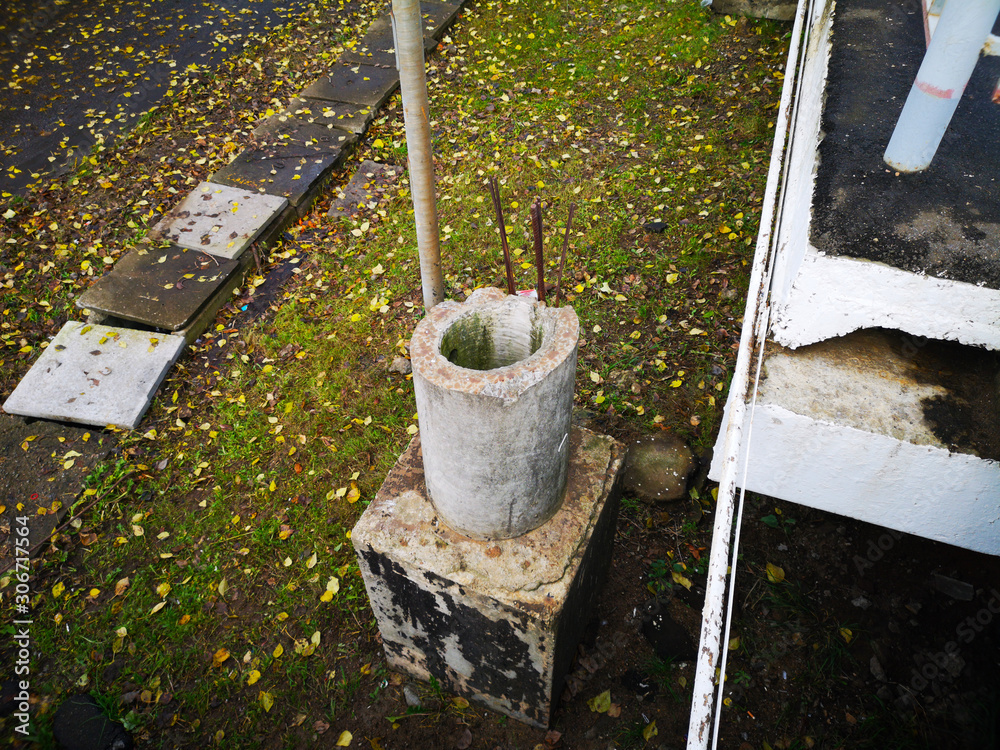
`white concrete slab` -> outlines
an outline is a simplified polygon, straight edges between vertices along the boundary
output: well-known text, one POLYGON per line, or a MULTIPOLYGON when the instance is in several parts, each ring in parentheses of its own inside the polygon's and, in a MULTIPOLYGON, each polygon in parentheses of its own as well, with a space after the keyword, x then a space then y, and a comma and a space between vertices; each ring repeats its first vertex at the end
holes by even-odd
POLYGON ((163 377, 185 348, 184 337, 70 321, 66 323, 3 405, 5 412, 22 416, 130 429, 138 425, 163 377))
POLYGON ((285 198, 252 192, 239 188, 203 181, 177 206, 166 215, 150 232, 150 239, 170 241, 184 248, 203 251, 219 257, 234 259, 241 255, 284 208, 288 202, 285 198))
MULTIPOLYGON (((988 554, 1000 554, 1000 466, 988 441, 974 447, 963 443, 970 436, 980 436, 995 409, 996 395, 974 384, 957 394, 948 384, 954 378, 946 359, 920 364, 922 342, 898 345, 899 339, 881 332, 865 332, 797 350, 780 350, 767 356, 756 403, 750 412, 738 468, 738 478, 747 465, 745 489, 988 554), (970 418, 980 424, 949 424, 956 415, 959 421, 970 418)), ((718 478, 723 458, 718 451, 709 476, 718 478)), ((989 382, 989 358, 980 378, 989 382)), ((965 362, 954 362, 955 370, 965 369, 965 362)))

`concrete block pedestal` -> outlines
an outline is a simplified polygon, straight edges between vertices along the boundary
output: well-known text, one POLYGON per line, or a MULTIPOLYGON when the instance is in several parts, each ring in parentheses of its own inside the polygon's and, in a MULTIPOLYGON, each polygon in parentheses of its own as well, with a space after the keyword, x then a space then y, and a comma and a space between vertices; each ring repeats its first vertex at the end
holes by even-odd
POLYGON ((500 540, 476 540, 452 530, 439 519, 426 490, 419 437, 412 441, 351 533, 390 667, 421 679, 436 678, 445 690, 458 693, 528 724, 543 728, 548 726, 578 642, 609 567, 618 513, 623 447, 612 438, 574 427, 570 434, 568 486, 560 510, 542 526, 518 537, 500 540))

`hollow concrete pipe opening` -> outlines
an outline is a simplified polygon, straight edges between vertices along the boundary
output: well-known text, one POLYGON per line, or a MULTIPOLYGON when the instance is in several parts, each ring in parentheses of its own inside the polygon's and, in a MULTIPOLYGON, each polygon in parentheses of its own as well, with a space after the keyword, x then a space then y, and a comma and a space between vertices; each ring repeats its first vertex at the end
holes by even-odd
POLYGON ((478 540, 516 537, 540 526, 559 510, 565 486, 579 328, 575 312, 569 307, 553 309, 529 299, 507 295, 495 288, 475 291, 465 303, 445 302, 435 307, 417 327, 410 346, 427 491, 441 519, 452 528, 478 540))

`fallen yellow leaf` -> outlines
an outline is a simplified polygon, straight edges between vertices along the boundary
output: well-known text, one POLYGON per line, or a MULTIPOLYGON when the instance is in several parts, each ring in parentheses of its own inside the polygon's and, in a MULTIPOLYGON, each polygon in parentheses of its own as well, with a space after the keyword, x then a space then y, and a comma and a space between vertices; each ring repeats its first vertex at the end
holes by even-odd
POLYGON ((782 568, 771 563, 767 563, 767 567, 766 570, 768 581, 772 583, 781 583, 785 578, 785 573, 782 568))
POLYGON ((607 712, 611 705, 611 697, 610 690, 606 690, 588 701, 588 706, 592 712, 603 713, 607 712))
POLYGON ((643 730, 642 734, 644 739, 648 742, 650 739, 658 734, 658 731, 656 727, 656 723, 655 719, 647 725, 643 730))

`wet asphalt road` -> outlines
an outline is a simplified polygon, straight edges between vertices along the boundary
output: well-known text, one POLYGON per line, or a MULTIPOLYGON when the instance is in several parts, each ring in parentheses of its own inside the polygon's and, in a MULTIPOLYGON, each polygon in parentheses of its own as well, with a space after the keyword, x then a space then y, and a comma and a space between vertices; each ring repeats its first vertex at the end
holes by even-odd
POLYGON ((1 0, 0 5, 0 192, 19 194, 33 181, 32 174, 55 171, 73 155, 86 154, 95 142, 91 132, 112 133, 135 124, 137 118, 161 98, 171 78, 192 64, 211 69, 249 44, 254 34, 262 34, 306 8, 307 0, 98 0, 1 0))

